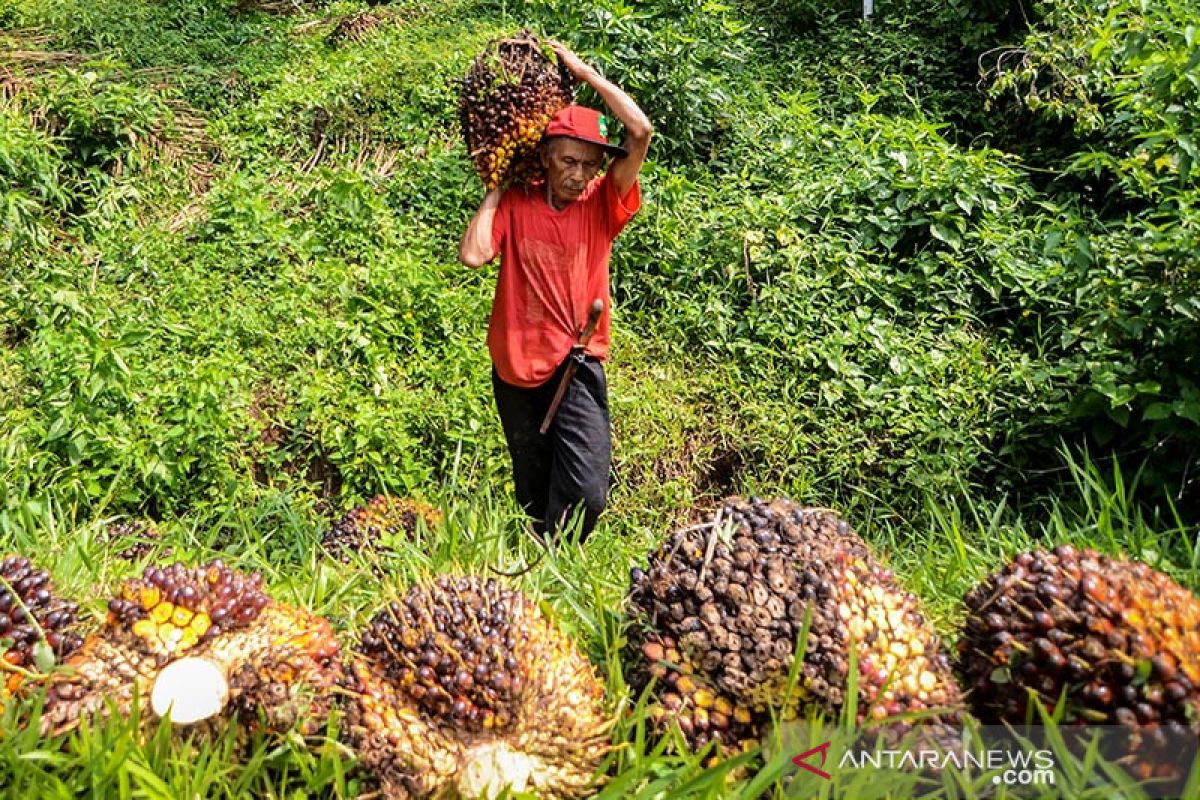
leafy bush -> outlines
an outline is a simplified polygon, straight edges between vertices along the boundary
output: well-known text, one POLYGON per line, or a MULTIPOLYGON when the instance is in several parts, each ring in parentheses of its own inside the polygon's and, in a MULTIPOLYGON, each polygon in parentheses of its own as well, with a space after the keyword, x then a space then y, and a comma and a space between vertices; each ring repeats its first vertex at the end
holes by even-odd
POLYGON ((153 91, 128 81, 116 65, 97 64, 95 69, 65 68, 35 76, 17 90, 15 99, 0 105, 0 178, 4 179, 0 194, 6 226, 0 237, 0 252, 17 254, 27 247, 45 247, 56 236, 55 229, 90 221, 87 214, 100 209, 102 218, 116 214, 137 195, 137 190, 127 184, 118 188, 119 178, 145 166, 145 142, 168 124, 171 115, 161 97, 153 91))
POLYGON ((1164 5, 1118 0, 1083 3, 1043 3, 1044 16, 1019 47, 998 51, 990 94, 1016 135, 1028 137, 1031 151, 1043 147, 1042 166, 1058 177, 1051 188, 1079 203, 1094 222, 1086 253, 1088 274, 1073 287, 1077 316, 1069 331, 1083 352, 1088 390, 1076 397, 1076 420, 1108 447, 1156 455, 1158 477, 1179 479, 1200 442, 1200 366, 1196 354, 1200 345, 1200 273, 1193 258, 1200 240, 1200 173, 1195 170, 1200 138, 1200 87, 1195 78, 1198 56, 1196 27, 1185 22, 1198 18, 1200 4, 1191 1, 1164 5), (1014 99, 1024 114, 1012 111, 1014 99))
POLYGON ((948 135, 965 143, 989 130, 977 87, 977 57, 1016 27, 1024 28, 1024 11, 1019 0, 924 0, 888 0, 875 3, 874 16, 864 21, 860 0, 759 0, 747 8, 761 34, 756 61, 761 65, 755 73, 773 76, 774 83, 786 91, 808 93, 821 99, 819 111, 832 119, 863 111, 902 116, 918 116, 955 123, 948 135))
POLYGON ((24 248, 45 246, 49 242, 52 216, 66 209, 68 198, 62 174, 62 156, 59 148, 50 136, 34 127, 28 117, 12 106, 0 106, 0 253, 12 253, 24 248))
POLYGON ((105 79, 98 71, 67 68, 42 81, 29 100, 45 118, 46 126, 67 149, 69 158, 74 168, 85 171, 93 168, 112 171, 118 164, 125 168, 136 166, 134 160, 139 154, 136 145, 165 121, 169 114, 162 100, 154 94, 120 79, 105 79))
POLYGON ((1151 199, 1197 185, 1191 168, 1200 156, 1195 140, 1200 128, 1200 88, 1191 73, 1199 62, 1196 27, 1180 23, 1198 18, 1200 4, 1192 0, 1166 5, 1120 0, 1093 0, 1087 3, 1044 2, 1045 16, 1019 47, 998 51, 991 63, 991 95, 998 100, 1012 95, 1033 113, 1068 121, 1087 146, 1076 161, 1062 166, 1085 173, 1109 169, 1116 178, 1121 193, 1151 199))
POLYGON ((654 170, 646 181, 653 210, 649 224, 633 227, 616 257, 619 293, 652 319, 657 336, 705 349, 712 361, 730 364, 738 383, 751 389, 742 400, 729 399, 750 441, 771 443, 759 456, 758 474, 821 476, 828 485, 869 483, 894 501, 918 487, 946 491, 970 474, 1001 474, 996 456, 1019 458, 1042 446, 1043 433, 1065 417, 1075 385, 1082 379, 1075 349, 1058 344, 1071 312, 1046 286, 1079 280, 1070 218, 1040 202, 1017 162, 996 151, 959 149, 928 124, 862 114, 835 125, 824 121, 802 100, 796 99, 739 130, 715 176, 688 181, 654 170))

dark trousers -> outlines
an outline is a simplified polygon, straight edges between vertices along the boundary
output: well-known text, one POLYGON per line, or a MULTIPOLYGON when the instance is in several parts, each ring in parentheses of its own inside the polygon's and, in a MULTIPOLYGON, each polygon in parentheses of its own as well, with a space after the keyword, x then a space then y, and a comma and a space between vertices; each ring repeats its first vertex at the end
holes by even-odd
POLYGON ((585 357, 578 367, 546 434, 540 434, 539 429, 556 391, 567 362, 561 365, 546 383, 531 389, 513 386, 502 381, 493 367, 492 377, 494 394, 512 462, 517 500, 533 520, 535 530, 542 534, 551 534, 575 513, 577 506, 583 507, 581 538, 589 535, 606 504, 611 456, 611 439, 606 380, 602 364, 592 357, 585 357))

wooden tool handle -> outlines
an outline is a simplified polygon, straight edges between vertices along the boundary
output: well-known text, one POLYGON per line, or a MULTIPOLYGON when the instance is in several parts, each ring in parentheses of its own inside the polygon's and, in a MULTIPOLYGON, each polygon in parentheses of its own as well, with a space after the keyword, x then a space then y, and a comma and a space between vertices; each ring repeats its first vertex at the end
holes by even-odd
POLYGON ((589 310, 589 314, 587 322, 584 329, 579 338, 579 345, 586 346, 594 333, 599 321, 603 308, 603 300, 597 297, 593 302, 589 310))
MULTIPOLYGON (((566 392, 568 386, 580 362, 569 356, 568 362, 548 410, 539 429, 539 433, 546 434, 566 392)), ((597 298, 590 307, 587 322, 577 342, 572 348, 572 353, 582 353, 594 333, 603 309, 603 299, 597 298)))

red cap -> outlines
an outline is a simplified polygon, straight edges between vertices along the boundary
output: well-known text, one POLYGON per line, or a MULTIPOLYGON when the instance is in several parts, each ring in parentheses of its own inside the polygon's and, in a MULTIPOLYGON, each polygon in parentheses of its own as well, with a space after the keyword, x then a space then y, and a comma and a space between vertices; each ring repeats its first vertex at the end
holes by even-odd
POLYGON ((568 105, 559 111, 546 126, 545 138, 562 136, 596 144, 604 148, 606 152, 616 157, 623 157, 629 154, 625 148, 610 143, 606 137, 607 125, 604 116, 594 109, 578 105, 568 105))

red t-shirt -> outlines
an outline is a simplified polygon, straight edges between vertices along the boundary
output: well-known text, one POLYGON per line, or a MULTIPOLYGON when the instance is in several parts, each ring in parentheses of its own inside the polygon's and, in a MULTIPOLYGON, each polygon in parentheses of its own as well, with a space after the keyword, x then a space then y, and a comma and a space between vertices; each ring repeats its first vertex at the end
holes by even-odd
POLYGON ((586 323, 590 306, 597 297, 603 300, 603 312, 585 352, 602 360, 607 356, 610 331, 609 262, 612 241, 640 207, 640 188, 636 181, 624 198, 618 198, 606 175, 595 178, 577 200, 557 212, 546 201, 544 184, 528 190, 513 186, 502 195, 493 223, 493 248, 502 256, 488 333, 488 347, 500 378, 508 384, 530 388, 544 383, 569 352, 586 323))

